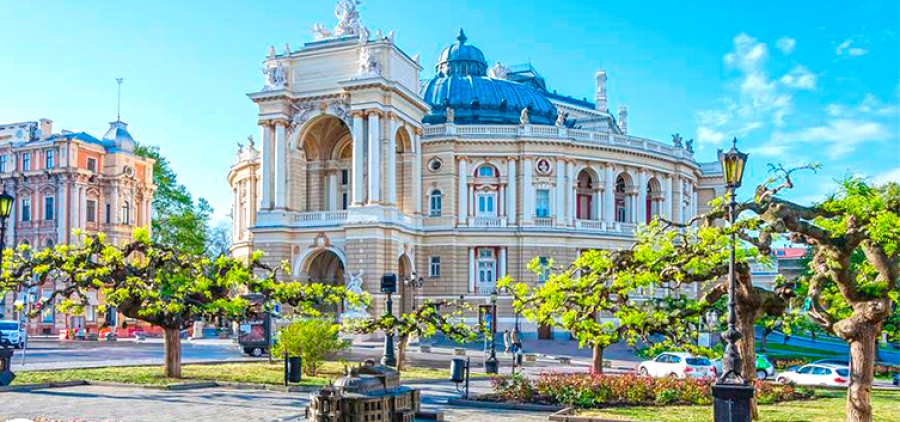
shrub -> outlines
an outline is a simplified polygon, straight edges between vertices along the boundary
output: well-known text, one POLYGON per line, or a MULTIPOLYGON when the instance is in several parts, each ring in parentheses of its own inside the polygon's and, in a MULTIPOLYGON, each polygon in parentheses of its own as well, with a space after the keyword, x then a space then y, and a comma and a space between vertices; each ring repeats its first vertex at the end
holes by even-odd
POLYGON ((340 351, 345 350, 350 346, 350 342, 339 339, 340 325, 335 324, 330 320, 322 318, 312 318, 295 320, 281 330, 278 342, 273 350, 273 356, 282 357, 287 350, 287 355, 293 357, 301 356, 303 372, 310 376, 316 375, 322 362, 332 357, 340 351))
POLYGON ((754 385, 756 391, 755 395, 759 404, 770 404, 794 400, 808 399, 813 397, 814 393, 814 389, 801 387, 797 387, 787 384, 783 385, 770 383, 759 380, 755 380, 754 385))
POLYGON ((534 385, 528 378, 520 374, 507 375, 491 378, 491 385, 496 394, 505 401, 509 401, 525 403, 534 401, 536 393, 534 385))

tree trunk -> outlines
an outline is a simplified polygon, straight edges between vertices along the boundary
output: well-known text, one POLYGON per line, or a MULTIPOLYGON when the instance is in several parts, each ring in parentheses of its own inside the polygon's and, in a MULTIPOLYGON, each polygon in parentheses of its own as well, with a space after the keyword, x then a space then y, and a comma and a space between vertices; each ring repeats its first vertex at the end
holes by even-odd
MULTIPOLYGON (((739 332, 743 334, 737 345, 741 358, 741 376, 752 386, 756 377, 756 358, 754 328, 754 322, 756 318, 755 312, 746 312, 737 311, 737 328, 739 332)), ((756 395, 751 400, 751 417, 755 420, 759 419, 756 395)))
POLYGON ((603 373, 603 354, 604 348, 597 344, 592 345, 592 362, 591 373, 599 375, 603 373))
POLYGON ((182 378, 181 357, 181 344, 180 329, 164 328, 165 354, 165 378, 182 378))
POLYGON ((408 333, 400 335, 398 340, 397 357, 397 370, 402 372, 405 366, 406 351, 410 337, 408 333))
POLYGON ((850 367, 851 373, 850 385, 848 392, 846 410, 846 422, 872 422, 873 418, 870 400, 872 386, 874 379, 874 363, 876 353, 875 349, 877 333, 872 327, 859 326, 857 336, 849 341, 851 363, 850 367))
POLYGON ((771 333, 765 330, 762 332, 760 346, 761 352, 765 353, 766 352, 767 342, 767 337, 771 333))

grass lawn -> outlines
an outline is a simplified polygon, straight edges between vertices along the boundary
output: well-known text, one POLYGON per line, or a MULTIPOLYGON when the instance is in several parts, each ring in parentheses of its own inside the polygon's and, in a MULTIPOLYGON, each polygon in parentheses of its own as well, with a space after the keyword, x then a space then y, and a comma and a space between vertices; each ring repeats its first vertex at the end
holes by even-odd
MULTIPOLYGON (((843 420, 846 401, 845 392, 820 390, 816 393, 819 398, 815 400, 790 402, 772 405, 760 405, 760 422, 838 422, 843 420)), ((602 417, 615 420, 666 422, 712 421, 712 406, 668 406, 666 407, 637 407, 625 409, 587 410, 581 414, 602 417)), ((872 403, 874 414, 873 420, 881 422, 900 422, 900 392, 872 391, 872 403)))
MULTIPOLYGON (((807 353, 815 355, 830 355, 828 356, 840 355, 836 352, 818 349, 773 343, 768 343, 766 353, 774 355, 789 354, 803 354, 807 353)), ((756 351, 760 352, 759 347, 756 351)))
MULTIPOLYGON (((160 386, 190 382, 214 381, 279 385, 283 384, 284 363, 248 362, 212 365, 183 365, 183 379, 168 379, 163 376, 164 371, 162 366, 131 367, 114 367, 47 371, 17 372, 13 385, 18 385, 79 380, 112 382, 160 386)), ((325 362, 316 377, 303 376, 303 381, 298 385, 324 385, 331 379, 335 379, 344 375, 344 364, 337 362, 325 362)), ((402 379, 449 379, 449 370, 408 367, 401 374, 402 379)))

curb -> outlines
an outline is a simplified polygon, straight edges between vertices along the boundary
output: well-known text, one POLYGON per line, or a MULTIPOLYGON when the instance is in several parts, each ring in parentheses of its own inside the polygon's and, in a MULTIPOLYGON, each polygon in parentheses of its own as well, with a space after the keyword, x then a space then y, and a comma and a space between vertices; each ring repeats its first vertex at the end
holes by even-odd
POLYGON ((545 412, 557 412, 565 408, 563 406, 555 405, 523 404, 496 402, 490 402, 467 399, 452 398, 447 401, 448 405, 452 405, 468 407, 481 408, 528 411, 545 412))
POLYGON ((571 415, 573 412, 573 408, 565 408, 549 416, 548 420, 555 422, 631 422, 627 420, 619 419, 612 420, 610 419, 596 417, 571 415))
POLYGON ((31 384, 16 386, 10 386, 0 387, 0 392, 29 392, 34 390, 56 388, 63 388, 68 387, 89 385, 88 381, 78 380, 73 381, 68 381, 52 383, 31 384))

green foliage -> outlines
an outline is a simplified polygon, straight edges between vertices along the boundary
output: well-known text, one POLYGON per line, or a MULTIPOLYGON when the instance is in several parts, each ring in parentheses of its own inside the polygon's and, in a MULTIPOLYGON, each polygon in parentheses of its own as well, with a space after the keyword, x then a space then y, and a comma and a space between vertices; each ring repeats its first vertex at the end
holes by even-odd
POLYGON ((427 338, 440 333, 455 341, 463 343, 473 341, 477 338, 479 328, 472 328, 462 322, 464 313, 471 310, 471 306, 464 302, 458 301, 440 301, 426 300, 411 312, 396 316, 385 313, 375 318, 350 320, 344 323, 344 329, 349 332, 365 334, 377 332, 387 333, 393 330, 398 336, 427 338))
POLYGON ((339 352, 349 348, 350 342, 340 338, 340 332, 341 326, 326 318, 307 318, 293 321, 280 331, 278 343, 273 350, 273 356, 282 357, 286 354, 291 357, 302 357, 302 364, 304 373, 311 376, 315 376, 323 362, 334 357, 339 352))

